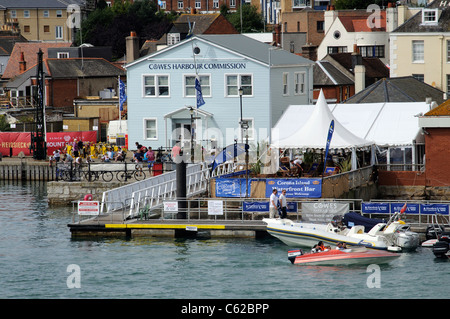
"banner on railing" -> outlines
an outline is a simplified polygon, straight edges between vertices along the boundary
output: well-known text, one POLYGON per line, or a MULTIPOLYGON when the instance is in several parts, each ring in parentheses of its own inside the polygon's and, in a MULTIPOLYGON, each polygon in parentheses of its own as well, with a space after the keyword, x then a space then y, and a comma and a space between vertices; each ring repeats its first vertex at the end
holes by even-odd
MULTIPOLYGON (((246 212, 269 212, 269 202, 263 202, 259 201, 249 202, 244 201, 243 204, 243 211, 246 212)), ((296 202, 287 202, 287 212, 289 212, 296 213, 298 209, 298 203, 296 202)))
MULTIPOLYGON (((433 214, 438 213, 444 215, 449 215, 449 204, 442 204, 438 203, 434 204, 411 203, 407 203, 405 213, 408 214, 433 214)), ((367 214, 387 214, 391 213, 392 214, 398 212, 406 204, 400 202, 394 203, 372 202, 363 202, 361 212, 367 214)))
POLYGON ((301 178, 299 179, 266 179, 266 186, 265 195, 268 199, 272 193, 273 189, 277 189, 279 193, 285 188, 287 197, 302 198, 320 198, 322 194, 322 182, 320 178, 301 178))
POLYGON ((306 202, 302 204, 302 220, 306 222, 327 224, 332 220, 334 216, 339 215, 343 215, 349 212, 349 203, 325 202, 306 202))
POLYGON ((84 143, 86 142, 95 143, 97 142, 97 131, 83 131, 79 132, 48 132, 46 137, 47 139, 47 155, 53 155, 53 152, 57 149, 64 150, 67 143, 73 143, 75 139, 84 143))
MULTIPOLYGON (((217 178, 215 181, 215 187, 216 197, 245 197, 247 193, 246 182, 246 178, 217 178)), ((251 182, 249 179, 248 184, 248 195, 251 195, 250 186, 251 182)))

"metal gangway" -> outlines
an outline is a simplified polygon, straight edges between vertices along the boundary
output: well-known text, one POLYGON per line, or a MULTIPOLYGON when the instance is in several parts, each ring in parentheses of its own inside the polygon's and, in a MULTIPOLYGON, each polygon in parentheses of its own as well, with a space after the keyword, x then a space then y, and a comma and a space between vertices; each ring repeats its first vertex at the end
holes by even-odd
MULTIPOLYGON (((176 188, 177 188, 176 171, 172 171, 140 181, 103 192, 101 206, 101 214, 109 214, 118 211, 122 211, 124 207, 129 211, 124 217, 127 218, 134 218, 139 216, 142 209, 147 212, 162 207, 165 200, 171 200, 176 199, 177 195, 176 188)), ((236 163, 226 163, 219 165, 213 172, 206 162, 195 164, 188 164, 186 168, 186 196, 189 197, 197 196, 205 192, 208 188, 210 178, 232 173, 236 168, 236 163)))

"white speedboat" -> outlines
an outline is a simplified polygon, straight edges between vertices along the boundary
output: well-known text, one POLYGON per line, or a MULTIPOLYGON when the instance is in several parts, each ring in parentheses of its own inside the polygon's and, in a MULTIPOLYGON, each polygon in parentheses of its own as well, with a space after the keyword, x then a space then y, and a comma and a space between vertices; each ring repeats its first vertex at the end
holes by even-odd
POLYGON ((266 218, 262 220, 267 224, 267 229, 268 233, 290 246, 294 246, 311 247, 321 241, 330 245, 335 245, 339 242, 354 246, 363 246, 369 248, 381 250, 386 250, 398 252, 404 250, 413 250, 417 248, 419 244, 419 237, 417 233, 409 231, 409 227, 404 222, 400 220, 391 219, 388 223, 379 223, 367 232, 364 231, 364 226, 358 225, 348 228, 343 225, 333 222, 326 224, 318 224, 298 222, 294 222, 288 219, 274 219, 266 218))

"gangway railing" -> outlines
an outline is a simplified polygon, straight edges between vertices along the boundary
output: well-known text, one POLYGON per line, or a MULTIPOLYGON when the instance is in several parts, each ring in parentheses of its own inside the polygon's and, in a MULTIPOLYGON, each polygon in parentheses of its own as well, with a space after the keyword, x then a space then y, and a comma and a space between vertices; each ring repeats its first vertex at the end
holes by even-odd
MULTIPOLYGON (((134 191, 131 195, 130 207, 128 217, 133 218, 141 214, 141 210, 148 212, 158 208, 163 205, 163 200, 174 199, 177 197, 177 187, 176 172, 171 172, 172 174, 165 181, 134 191)), ((186 196, 189 197, 198 195, 206 191, 208 186, 210 175, 210 170, 205 163, 189 165, 186 170, 186 196)))
MULTIPOLYGON (((167 199, 172 199, 176 197, 176 171, 172 171, 157 176, 109 190, 104 192, 102 198, 101 213, 110 213, 123 208, 124 203, 129 209, 127 217, 136 217, 142 209, 147 210, 155 209, 163 205, 163 201, 167 199)), ((187 196, 195 196, 207 190, 210 178, 217 177, 235 172, 240 169, 243 165, 237 163, 227 162, 219 165, 213 170, 209 168, 207 163, 189 164, 186 169, 187 196)))

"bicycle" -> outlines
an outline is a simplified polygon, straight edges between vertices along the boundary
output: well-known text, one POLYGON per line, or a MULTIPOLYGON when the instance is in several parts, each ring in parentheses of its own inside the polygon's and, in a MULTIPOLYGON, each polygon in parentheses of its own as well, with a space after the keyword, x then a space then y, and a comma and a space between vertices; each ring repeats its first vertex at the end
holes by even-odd
POLYGON ((144 171, 141 171, 139 170, 137 164, 135 167, 135 170, 125 171, 121 171, 117 172, 116 177, 120 182, 124 182, 132 178, 133 178, 138 181, 145 179, 146 176, 144 171))

